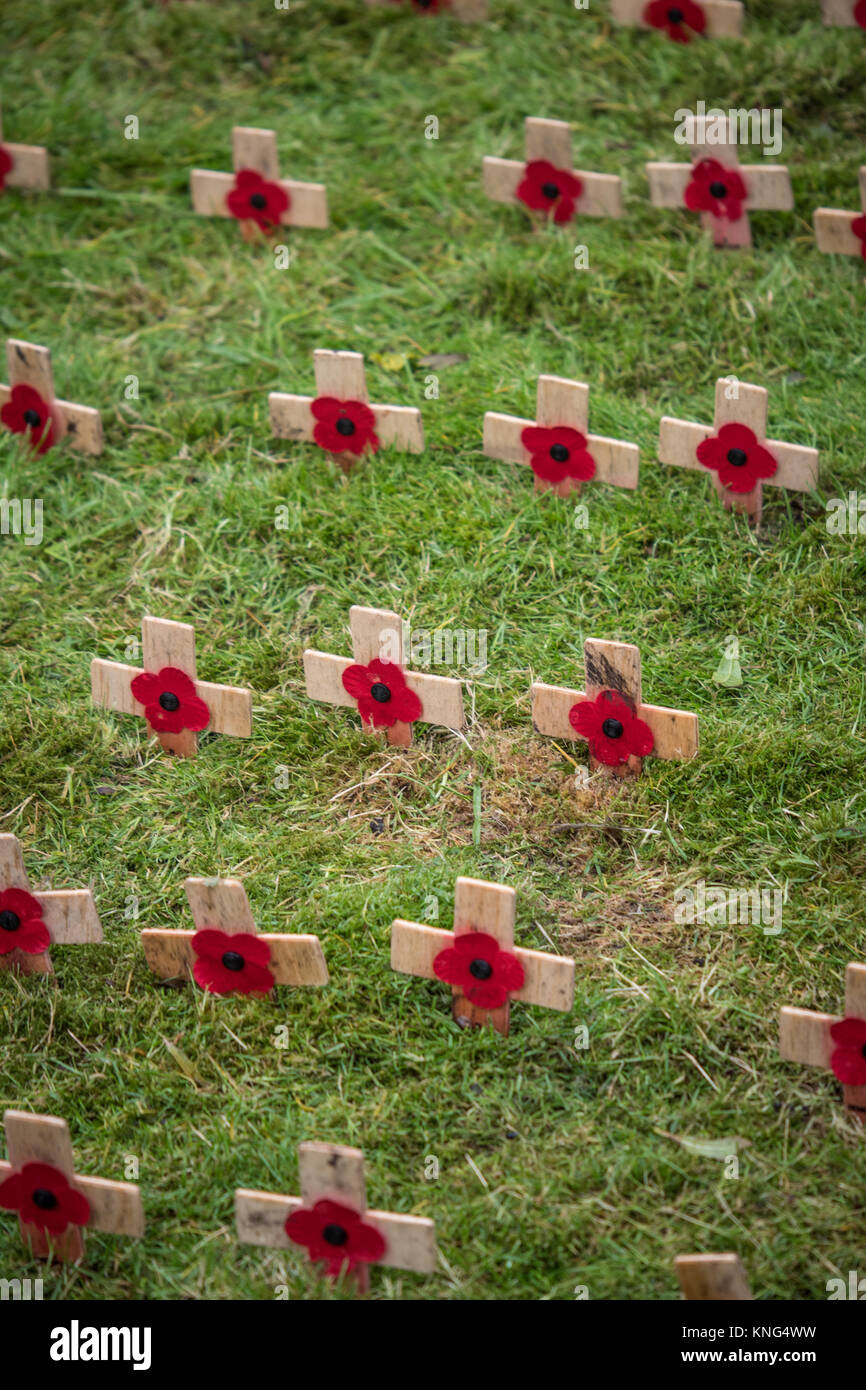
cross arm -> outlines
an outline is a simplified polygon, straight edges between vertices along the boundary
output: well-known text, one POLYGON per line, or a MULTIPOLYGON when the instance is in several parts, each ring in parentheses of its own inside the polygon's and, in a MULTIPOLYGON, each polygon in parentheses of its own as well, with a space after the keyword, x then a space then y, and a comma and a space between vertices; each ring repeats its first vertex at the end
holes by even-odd
MULTIPOLYGON (((413 1272, 430 1273, 435 1269, 437 1254, 434 1222, 427 1218, 362 1209, 364 1220, 375 1227, 386 1241, 386 1253, 380 1264, 413 1272)), ((277 1195, 239 1188, 235 1194, 235 1213, 238 1236, 243 1243, 264 1247, 283 1249, 295 1248, 284 1230, 289 1216, 305 1204, 299 1197, 277 1195)))
MULTIPOLYGON (((272 180, 289 196, 289 208, 280 215, 280 225, 324 230, 329 224, 327 190, 323 184, 276 178, 272 180)), ((236 183, 234 174, 193 168, 190 174, 190 190, 194 212, 201 215, 231 217, 226 198, 236 183)))
POLYGON ((819 207, 813 212, 813 224, 818 250, 822 252, 857 256, 862 253, 863 242, 853 232, 853 223, 862 213, 819 207))
POLYGON ((787 166, 767 165, 740 166, 747 188, 746 208, 750 211, 792 211, 794 207, 793 195, 789 172, 787 166))
POLYGON ((4 142, 0 141, 13 160, 13 165, 5 177, 5 187, 22 188, 44 191, 50 189, 50 174, 48 153, 44 147, 4 142))
POLYGON ((91 663, 91 686, 92 700, 95 705, 107 708, 123 714, 142 714, 143 710, 131 693, 131 681, 143 672, 140 668, 95 657, 91 663))
MULTIPOLYGON (((596 463, 596 480, 616 486, 636 489, 638 484, 639 448, 633 444, 605 437, 587 434, 587 445, 596 463)), ((535 426, 535 421, 488 411, 484 418, 483 442, 482 446, 485 456, 516 464, 529 465, 529 456, 521 438, 523 429, 535 426)))
MULTIPOLYGON (((325 986, 329 980, 327 966, 319 938, 313 935, 301 934, 264 934, 257 934, 258 939, 267 943, 270 949, 270 967, 276 986, 325 986)), ((147 963, 152 972, 162 980, 189 979, 196 958, 192 945, 195 930, 147 928, 141 932, 142 945, 147 963)))
POLYGON ((651 202, 655 207, 668 208, 684 206, 684 194, 692 176, 692 166, 688 164, 665 162, 649 162, 645 166, 649 184, 651 202))
POLYGON ((88 1228, 124 1236, 139 1237, 144 1235, 145 1223, 143 1206, 139 1187, 134 1184, 75 1175, 74 1183, 89 1201, 91 1215, 88 1228))
POLYGON ((752 1297, 745 1271, 738 1255, 731 1253, 717 1254, 702 1254, 678 1256, 675 1260, 675 1268, 684 1297, 691 1301, 750 1301, 752 1297))
MULTIPOLYGON (((420 411, 414 407, 371 404, 370 408, 375 416, 377 436, 382 447, 393 446, 406 452, 419 453, 424 450, 423 425, 420 411)), ((274 437, 314 444, 314 428, 316 423, 311 412, 313 397, 273 392, 268 397, 271 426, 274 437)), ((340 396, 339 399, 352 399, 355 397, 340 396)))
POLYGON ((81 944, 102 942, 103 930, 90 889, 39 892, 34 895, 43 909, 43 918, 54 944, 76 943, 81 944))
MULTIPOLYGON (((574 170, 575 176, 580 179, 583 186, 581 195, 577 203, 577 215, 596 217, 621 217, 623 213, 621 178, 614 175, 574 170)), ((482 165, 482 183, 484 194, 493 201, 504 203, 513 203, 517 201, 517 189, 524 176, 525 163, 486 155, 482 165)), ((566 167, 570 170, 570 162, 566 167)))
MULTIPOLYGON (((508 945, 508 949, 519 959, 524 968, 525 980, 523 988, 510 996, 515 1000, 563 1011, 569 1011, 573 1005, 575 965, 572 960, 508 945)), ((437 979, 433 966, 434 957, 452 943, 453 935, 450 931, 397 919, 392 923, 391 946, 391 966, 395 971, 427 979, 437 979)), ((486 930, 485 924, 478 924, 478 930, 486 930)))
MULTIPOLYGON (((669 760, 689 760, 698 752, 698 718, 695 714, 640 703, 637 708, 637 715, 648 724, 654 734, 654 754, 669 760)), ((574 704, 590 697, 584 692, 535 682, 531 688, 533 726, 539 734, 574 741, 585 741, 569 722, 569 713, 574 704)))
MULTIPOLYGON (((702 8, 706 17, 705 36, 715 38, 740 37, 742 32, 743 6, 740 0, 702 0, 702 8)), ((612 18, 619 24, 649 27, 643 20, 643 14, 648 0, 611 0, 610 10, 612 18)))
MULTIPOLYGON (((461 682, 456 679, 406 671, 405 676, 407 684, 419 697, 422 703, 421 721, 453 729, 461 729, 465 723, 461 682)), ((355 708, 357 702, 343 689, 342 676, 347 668, 355 663, 352 658, 344 658, 307 649, 303 655, 306 691, 311 699, 334 705, 355 708)))
MULTIPOLYGON (((663 416, 660 425, 658 456, 662 463, 707 474, 711 471, 699 462, 696 452, 700 444, 716 432, 715 427, 663 416)), ((775 486, 793 490, 810 491, 818 485, 819 453, 816 449, 773 440, 764 440, 765 444, 776 460, 778 466, 775 474, 762 480, 763 486, 775 486)))
POLYGON ((291 1214, 303 1206, 302 1198, 272 1194, 248 1189, 237 1189, 235 1193, 235 1220, 239 1240, 243 1243, 262 1247, 290 1249, 294 1246, 285 1232, 285 1223, 291 1214))
POLYGON ((818 1013, 800 1008, 786 1006, 780 1010, 779 1044, 780 1056, 785 1060, 829 1069, 832 1046, 829 1029, 838 1021, 838 1016, 818 1013))
MULTIPOLYGON (((208 730, 236 737, 250 737, 252 724, 252 694, 249 690, 202 681, 194 681, 196 693, 207 705, 211 715, 208 730)), ((131 681, 143 672, 140 668, 95 657, 91 664, 91 687, 93 704, 122 713, 144 716, 144 709, 132 694, 131 681)))

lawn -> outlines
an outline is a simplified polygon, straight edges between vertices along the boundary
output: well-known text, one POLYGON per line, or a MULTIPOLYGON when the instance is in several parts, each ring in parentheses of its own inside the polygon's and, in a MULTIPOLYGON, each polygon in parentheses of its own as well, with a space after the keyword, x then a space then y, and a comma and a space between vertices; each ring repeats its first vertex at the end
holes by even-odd
MULTIPOLYGON (((5 138, 50 148, 54 190, 0 198, 0 327, 52 350, 59 396, 102 409, 107 448, 96 460, 64 449, 35 458, 0 436, 1 495, 44 500, 44 540, 2 536, 0 829, 20 837, 34 887, 93 886, 106 944, 55 949, 56 980, 0 977, 0 1102, 67 1118, 81 1172, 121 1178, 135 1158, 149 1226, 142 1242, 92 1234, 81 1265, 44 1271, 46 1297, 184 1299, 338 1298, 301 1258, 238 1245, 232 1225, 235 1186, 297 1192, 299 1140, 328 1140, 364 1148, 371 1206, 435 1217, 442 1261, 431 1278, 374 1270, 374 1299, 573 1299, 676 1299, 675 1254, 735 1249, 759 1298, 825 1299, 827 1279, 863 1267, 863 1131, 846 1116, 834 1077, 778 1059, 779 1005, 841 1010, 846 962, 864 958, 864 538, 827 532, 825 502, 859 488, 864 456, 864 264, 817 253, 810 223, 815 206, 854 208, 866 141, 866 47, 859 29, 824 29, 811 0, 750 3, 744 40, 680 45, 608 22, 604 0, 581 12, 567 0, 494 0, 485 26, 340 0, 147 4, 5 0, 1 22, 5 138), (430 668, 467 681, 467 736, 424 730, 406 753, 362 733, 357 715, 307 700, 300 659, 305 646, 347 654, 350 604, 397 608, 417 628, 486 632, 487 670, 430 668), (518 890, 517 944, 572 955, 578 971, 573 1015, 515 1004, 509 1038, 453 1024, 446 987, 390 971, 392 918, 449 926, 458 874, 505 882, 518 890), (644 162, 681 158, 673 113, 697 103, 781 109, 796 212, 754 214, 752 253, 714 251, 691 214, 650 207, 644 162), (260 929, 318 933, 332 974, 327 990, 280 990, 272 1003, 160 987, 144 965, 142 926, 188 927, 186 875, 241 876, 260 929), (532 733, 529 681, 580 686, 586 636, 635 641, 643 654, 645 699, 699 713, 702 751, 691 764, 649 759, 639 781, 574 780, 586 750, 532 733), (200 677, 253 688, 253 738, 203 737, 197 760, 169 759, 145 738, 143 723, 90 705, 90 658, 123 658, 145 612, 196 624, 200 677), (768 491, 760 534, 719 507, 706 478, 657 463, 659 417, 711 420, 715 378, 730 373, 770 389, 770 436, 821 449, 821 484, 815 495, 768 491), (533 492, 531 472, 482 457, 484 410, 532 416, 539 371, 590 382, 591 430, 640 444, 639 490, 587 487, 585 528, 573 501, 533 492), (316 448, 271 438, 268 391, 312 392, 315 346, 363 351, 372 399, 422 407, 426 453, 382 453, 346 477, 316 448), (328 184, 331 229, 289 233, 289 268, 227 221, 192 215, 189 169, 229 169, 232 124, 276 128, 284 174, 328 184), (486 201, 479 181, 483 154, 520 158, 527 114, 572 121, 578 167, 623 175, 626 218, 537 229, 523 210, 486 201), (700 880, 733 888, 784 889, 783 928, 675 923, 675 891, 700 880), (731 635, 739 639, 743 685, 724 689, 712 679, 731 635), (457 354, 429 400, 430 354, 457 354), (714 1153, 737 1149, 739 1176, 714 1153)), ((38 1276, 7 1216, 0 1219, 0 1275, 38 1276)))

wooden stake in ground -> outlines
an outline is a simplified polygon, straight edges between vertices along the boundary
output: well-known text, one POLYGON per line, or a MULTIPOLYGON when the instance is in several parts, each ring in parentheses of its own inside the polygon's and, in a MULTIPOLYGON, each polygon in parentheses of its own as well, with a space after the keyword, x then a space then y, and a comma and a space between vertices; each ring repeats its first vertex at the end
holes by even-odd
POLYGON ((50 189, 50 174, 47 150, 43 147, 11 143, 3 140, 2 123, 0 123, 0 194, 6 188, 44 191, 50 189))
POLYGON ((525 162, 486 156, 483 161, 483 189, 489 198, 499 203, 520 204, 551 219, 555 224, 562 225, 579 216, 620 218, 623 214, 621 179, 617 176, 574 170, 571 129, 567 122, 528 117, 525 123, 525 162))
POLYGON ((866 260, 866 165, 859 169, 859 191, 862 212, 858 213, 824 208, 814 210, 813 223, 818 250, 822 252, 858 256, 866 260))
POLYGON ((745 1270, 738 1255, 731 1253, 716 1254, 698 1254, 679 1256, 675 1259, 675 1268, 684 1298, 689 1301, 752 1301, 752 1296, 745 1270))
POLYGON ((232 131, 233 174, 197 169, 191 170, 190 187, 194 211, 203 216, 233 217, 239 221, 244 239, 249 240, 274 233, 279 226, 324 229, 329 225, 326 187, 320 184, 280 179, 276 132, 272 130, 235 126, 232 131))
POLYGON ((536 683, 531 688, 533 726, 539 734, 561 739, 587 741, 591 771, 604 770, 619 778, 640 775, 643 758, 651 754, 664 759, 689 760, 698 752, 698 715, 642 703, 640 653, 635 645, 588 638, 584 644, 585 692, 536 683))
POLYGON ((376 454, 381 447, 393 446, 404 452, 423 453, 424 443, 421 413, 416 407, 370 404, 363 355, 355 352, 316 349, 313 355, 317 395, 313 397, 274 392, 268 396, 272 432, 276 437, 317 445, 332 456, 344 472, 348 472, 364 453, 376 454))
POLYGON ((144 929, 140 935, 148 967, 163 980, 194 980, 201 988, 216 994, 270 994, 276 986, 325 986, 330 979, 319 939, 315 935, 258 934, 243 884, 235 879, 188 878, 184 883, 195 930, 144 929))
POLYGON ((283 1196, 239 1188, 234 1195, 238 1238, 245 1244, 288 1250, 299 1247, 306 1250, 310 1261, 323 1266, 322 1272, 334 1278, 346 1273, 354 1278, 359 1293, 368 1292, 370 1264, 425 1274, 435 1271, 437 1254, 434 1222, 427 1218, 367 1209, 363 1154, 359 1149, 308 1141, 299 1145, 300 1196, 283 1196))
POLYGON ((462 877, 456 880, 453 932, 397 919, 391 924, 391 967, 397 972, 440 980, 452 985, 452 1014, 460 1026, 490 1026, 505 1037, 509 1030, 511 999, 561 1011, 570 1011, 574 1002, 574 960, 514 946, 515 891, 503 885, 462 877))
POLYGON ((47 348, 17 339, 8 339, 6 345, 9 383, 0 385, 0 424, 13 433, 23 435, 35 451, 40 455, 66 438, 72 448, 88 454, 99 455, 104 447, 100 412, 93 408, 56 399, 50 352, 47 348))
POLYGON ((845 1016, 821 1014, 795 1007, 782 1007, 780 1015, 780 1054, 783 1059, 832 1071, 843 1087, 844 1102, 849 1114, 866 1123, 866 964, 849 963, 846 972, 845 1016))
POLYGON ((413 9, 419 13, 434 14, 452 14, 459 20, 466 22, 476 22, 486 20, 488 16, 488 0, 366 0, 367 6, 400 6, 413 9))
POLYGON ((759 525, 762 513, 762 487, 768 485, 803 492, 814 490, 818 483, 819 455, 817 449, 767 439, 768 393, 765 388, 740 382, 733 378, 721 378, 716 381, 714 421, 712 427, 664 416, 660 424, 659 459, 663 464, 711 473, 714 488, 726 509, 746 515, 754 526, 759 525))
POLYGON ((700 214, 702 226, 710 232, 716 246, 751 247, 750 211, 792 211, 794 204, 789 172, 786 166, 768 164, 741 166, 738 159, 736 131, 727 115, 694 117, 687 129, 693 160, 692 165, 650 162, 646 166, 653 206, 665 208, 685 207, 700 214))
POLYGON ((103 941, 103 932, 90 889, 57 890, 44 892, 32 892, 24 864, 20 842, 13 834, 0 834, 0 973, 13 971, 25 975, 49 975, 54 973, 48 947, 55 945, 99 943, 103 941))
POLYGON ((866 29, 866 0, 821 0, 823 21, 826 26, 855 27, 866 29))
POLYGON ((148 728, 164 750, 182 756, 196 756, 198 744, 197 734, 206 730, 235 737, 251 736, 252 696, 250 690, 200 681, 196 678, 195 632, 191 625, 145 616, 142 621, 142 649, 143 669, 97 658, 90 664, 93 703, 122 713, 146 717, 148 728))
POLYGON ((0 1209, 18 1213, 22 1238, 36 1256, 68 1262, 79 1260, 84 1252, 84 1228, 133 1237, 144 1235, 144 1214, 138 1185, 77 1175, 75 1169, 74 1157, 67 1124, 63 1119, 7 1109, 3 1117, 9 1162, 0 1162, 0 1209))
POLYGON ((624 26, 656 29, 666 34, 669 39, 684 44, 699 38, 729 38, 742 36, 743 4, 738 0, 611 0, 610 13, 614 21, 624 26))
POLYGON ((350 610, 351 659, 307 649, 303 655, 306 692, 311 699, 332 705, 357 708, 365 726, 375 730, 385 730, 388 744, 408 748, 412 741, 412 726, 416 721, 457 731, 465 726, 461 681, 456 679, 405 671, 403 623, 396 613, 354 605, 350 610))
POLYGON ((535 491, 552 490, 561 498, 580 491, 582 482, 596 479, 614 486, 635 489, 638 483, 639 449, 633 444, 588 433, 589 385, 553 376, 542 375, 538 377, 536 419, 532 421, 488 411, 484 418, 483 452, 487 457, 530 466, 535 476, 535 491))

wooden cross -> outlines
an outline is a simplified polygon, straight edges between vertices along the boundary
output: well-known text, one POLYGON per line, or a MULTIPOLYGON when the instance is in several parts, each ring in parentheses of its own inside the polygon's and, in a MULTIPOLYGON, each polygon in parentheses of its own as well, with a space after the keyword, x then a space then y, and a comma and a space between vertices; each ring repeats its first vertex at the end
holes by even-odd
POLYGON ((758 210, 792 211, 794 206, 789 172, 786 166, 769 164, 741 166, 738 159, 736 131, 728 117, 708 117, 702 133, 697 118, 691 118, 692 165, 649 162, 646 166, 653 206, 665 208, 687 207, 700 213, 702 226, 710 231, 716 246, 750 247, 752 243, 749 212, 758 210), (721 138, 707 141, 711 132, 721 138))
POLYGON ((679 1256, 675 1259, 675 1268, 684 1298, 689 1301, 752 1301, 752 1296, 745 1270, 738 1255, 734 1253, 698 1254, 679 1256))
POLYGON ((782 1007, 780 1015, 779 1051, 782 1059, 833 1071, 842 1082, 844 1103, 851 1116, 866 1123, 866 964, 849 963, 846 970, 846 981, 844 1022, 851 1021, 850 1037, 833 1037, 832 1033, 844 1020, 838 1016, 823 1014, 796 1007, 782 1007), (861 1070, 865 1080, 846 1082, 844 1076, 856 1077, 861 1070))
POLYGON ((317 444, 332 456, 344 472, 348 472, 364 452, 376 453, 380 447, 392 445, 403 451, 420 454, 425 449, 421 412, 416 407, 370 404, 362 353, 317 349, 313 352, 316 389, 316 397, 303 396, 274 392, 268 397, 272 430, 276 437, 317 444), (346 448, 337 447, 345 439, 346 448))
POLYGON ((0 1209, 17 1211, 22 1238, 36 1256, 68 1262, 79 1260, 84 1252, 84 1228, 137 1238, 144 1234, 144 1214, 138 1185, 78 1175, 66 1120, 8 1109, 4 1115, 8 1162, 0 1162, 0 1209))
POLYGON ((745 514, 756 527, 760 523, 762 512, 762 488, 764 484, 796 491, 812 491, 818 483, 819 455, 817 449, 767 439, 768 393, 765 388, 720 377, 716 382, 714 419, 712 427, 664 416, 661 421, 658 456, 661 463, 697 471, 710 471, 714 488, 726 509, 745 514))
POLYGON ((430 13, 450 13, 463 22, 478 22, 488 18, 488 0, 365 0, 368 7, 400 4, 407 5, 419 11, 430 13))
POLYGON ((66 438, 73 449, 96 456, 103 451, 103 437, 101 417, 97 409, 56 399, 50 352, 47 348, 17 339, 8 339, 6 345, 9 384, 0 384, 0 422, 13 432, 26 435, 40 454, 66 438))
POLYGON ((859 191, 862 212, 858 213, 824 208, 815 209, 813 216, 813 224, 819 252, 861 256, 866 260, 866 165, 859 169, 859 191))
POLYGON ((385 729, 388 744, 408 748, 412 741, 412 724, 417 721, 454 730, 463 729, 465 722, 461 682, 456 679, 406 671, 403 624, 398 614, 355 605, 350 608, 351 659, 307 649, 303 655, 306 692, 311 699, 333 705, 358 708, 366 727, 385 729))
POLYGON ((247 689, 199 681, 196 676, 195 631, 191 625, 145 616, 142 621, 142 668, 96 658, 90 664, 93 703, 125 714, 144 715, 149 729, 164 750, 182 756, 196 756, 198 744, 197 734, 205 729, 242 739, 251 735, 252 693, 247 689), (158 676, 163 678, 164 690, 159 689, 158 676))
POLYGON ((823 23, 827 26, 852 27, 860 27, 866 29, 866 0, 821 0, 823 23))
POLYGON ((641 770, 643 757, 649 754, 668 760, 689 760, 698 753, 698 715, 642 703, 640 654, 636 645, 588 638, 584 644, 585 692, 535 682, 531 688, 533 727, 542 735, 571 740, 585 739, 589 746, 591 771, 605 770, 616 777, 637 776, 641 770))
POLYGON ((330 978, 320 942, 316 935, 258 934, 243 884, 238 879, 186 878, 184 885, 194 924, 194 930, 144 929, 140 935, 148 967, 163 980, 193 979, 203 988, 219 994, 239 992, 270 994, 275 986, 325 986, 330 978), (266 949, 258 951, 249 938, 266 949))
POLYGON ((488 457, 508 462, 531 465, 535 476, 535 491, 551 490, 561 497, 580 491, 581 482, 594 478, 611 485, 634 489, 638 485, 639 450, 637 445, 588 433, 589 386, 585 383, 540 374, 537 385, 536 421, 532 421, 488 411, 484 418, 483 452, 488 457), (573 438, 574 431, 581 437, 578 441, 573 438))
POLYGON ((44 191, 50 188, 49 160, 46 148, 42 147, 4 142, 2 134, 2 121, 0 121, 0 192, 5 188, 18 188, 44 191))
POLYGON ((716 38, 741 37, 744 7, 740 0, 611 0, 610 11, 613 20, 623 26, 636 26, 646 29, 653 28, 665 31, 670 39, 683 43, 690 42, 693 37, 716 38))
POLYGON ((347 1267, 360 1293, 368 1291, 370 1263, 427 1275, 435 1270, 437 1255, 434 1222, 428 1218, 367 1209, 363 1151, 354 1148, 313 1142, 299 1144, 300 1196, 284 1196, 244 1189, 235 1190, 235 1208, 238 1237, 243 1243, 286 1250, 306 1248, 312 1262, 325 1262, 327 1272, 334 1274, 347 1267))
POLYGON ((33 892, 25 869, 20 842, 14 834, 0 834, 0 972, 16 971, 24 975, 49 975, 54 973, 48 945, 87 944, 103 942, 103 933, 91 890, 80 889, 33 892), (6 950, 18 938, 24 945, 6 950))
POLYGON ((486 156, 483 160, 483 187, 487 196, 495 202, 523 205, 548 214, 559 224, 569 221, 575 213, 580 216, 620 218, 623 214, 622 181, 618 176, 574 170, 571 129, 568 122, 528 117, 525 122, 525 162, 486 156))
POLYGON ((194 211, 203 216, 235 217, 240 221, 243 239, 250 240, 278 226, 324 229, 329 224, 326 187, 320 184, 280 179, 276 131, 245 127, 233 127, 232 134, 233 174, 197 169, 191 170, 190 187, 194 211))
POLYGON ((456 880, 453 933, 399 919, 392 922, 391 965, 393 970, 427 979, 441 978, 452 985, 452 1015, 459 1026, 490 1026, 503 1036, 508 1036, 511 999, 566 1012, 573 1007, 575 963, 570 959, 514 946, 516 891, 503 885, 462 877, 456 880), (460 950, 456 943, 471 935, 470 949, 460 950), (484 1003, 475 1002, 471 996, 478 990, 484 1003), (507 997, 500 1003, 495 1001, 504 993, 507 997))

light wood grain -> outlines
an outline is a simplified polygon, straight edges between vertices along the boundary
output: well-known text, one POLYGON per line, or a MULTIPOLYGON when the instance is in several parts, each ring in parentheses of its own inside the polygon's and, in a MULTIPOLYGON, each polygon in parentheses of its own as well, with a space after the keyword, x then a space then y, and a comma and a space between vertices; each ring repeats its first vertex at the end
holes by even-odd
MULTIPOLYGON (((385 1266, 420 1273, 430 1273, 435 1270, 437 1257, 434 1222, 426 1218, 365 1209, 364 1220, 379 1231, 386 1243, 385 1255, 379 1263, 385 1266)), ((281 1249, 298 1249, 287 1237, 285 1226, 289 1216, 305 1204, 300 1198, 270 1194, 239 1188, 235 1194, 235 1215, 238 1237, 243 1243, 281 1249)))
MULTIPOLYGON (((570 171, 581 180, 583 186, 576 210, 577 217, 623 217, 622 180, 617 176, 575 169, 570 171)), ((523 162, 485 156, 482 165, 482 184, 485 195, 493 201, 510 204, 517 203, 516 191, 524 176, 525 166, 523 162)))
POLYGON ((308 1141, 298 1145, 301 1198, 305 1206, 311 1206, 320 1200, 327 1199, 347 1203, 360 1213, 365 1211, 367 1203, 363 1153, 358 1148, 308 1141))
MULTIPOLYGON (((461 682, 457 679, 404 671, 407 686, 419 696, 422 704, 421 722, 454 730, 465 728, 465 717, 461 682)), ((356 708, 356 702, 344 689, 342 683, 343 672, 354 663, 354 658, 344 658, 308 649, 303 654, 306 694, 313 700, 342 707, 356 708)))
POLYGON ((596 639, 587 639, 584 644, 584 658, 586 691, 588 699, 594 699, 604 690, 615 690, 627 698, 635 708, 640 706, 642 693, 640 652, 634 644, 596 639))
MULTIPOLYGON (((103 932, 91 890, 87 889, 45 891, 33 893, 42 911, 42 919, 48 931, 52 944, 87 944, 103 942, 103 932)), ((32 893, 24 863, 20 842, 12 834, 1 834, 0 839, 0 891, 13 886, 32 893)), ((22 975, 46 975, 55 973, 48 950, 36 956, 17 950, 0 957, 0 972, 16 972, 22 975)))
POLYGON ((752 1297, 745 1271, 738 1255, 731 1253, 718 1254, 679 1255, 675 1260, 675 1268, 684 1298, 690 1301, 750 1301, 752 1297))
POLYGON ((39 191, 46 191, 50 189, 50 164, 47 150, 43 147, 22 144, 4 143, 3 147, 13 160, 12 168, 5 175, 5 187, 39 191))
POLYGON ((389 610, 380 610, 360 605, 351 605, 349 617, 353 662, 366 666, 374 659, 386 660, 403 667, 405 662, 402 620, 398 614, 389 610))
POLYGON ((525 119, 525 140, 526 162, 541 160, 550 162, 557 168, 569 171, 573 168, 572 136, 569 123, 563 121, 531 117, 525 119))
POLYGON ((270 129, 236 126, 232 130, 232 163, 235 172, 245 169, 253 170, 269 181, 277 181, 280 173, 276 131, 270 129))
POLYGON ((364 356, 359 352, 341 350, 315 349, 313 353, 316 388, 317 396, 332 396, 342 400, 354 400, 370 403, 366 379, 364 356))
POLYGON ((455 935, 473 931, 479 931, 494 937, 502 949, 511 950, 514 944, 514 928, 516 917, 516 891, 506 885, 460 876, 456 881, 453 926, 455 935))
POLYGON ((818 1013, 800 1008, 785 1006, 780 1011, 779 1051, 782 1059, 807 1065, 829 1069, 830 1057, 833 1046, 829 1031, 832 1025, 838 1021, 838 1016, 818 1013))
MULTIPOLYGON (((313 935, 256 933, 270 948, 269 966, 276 986, 301 987, 320 987, 330 982, 327 967, 319 938, 313 935)), ((195 931, 183 929, 157 929, 142 930, 140 939, 149 969, 162 980, 191 980, 196 957, 192 947, 195 931)), ((226 927, 221 929, 232 935, 238 930, 226 927)))
POLYGON ((255 933, 257 929, 243 883, 236 879, 189 877, 184 881, 184 888, 196 930, 211 927, 226 933, 255 933))
POLYGON ((103 433, 100 412, 93 408, 55 398, 54 379, 50 351, 43 346, 16 339, 8 339, 6 344, 9 387, 24 384, 29 385, 39 392, 43 399, 53 405, 57 440, 67 438, 71 446, 81 452, 97 455, 103 451, 103 433))
POLYGON ((853 15, 855 0, 821 0, 822 15, 824 24, 828 26, 851 27, 856 27, 856 21, 853 15))
MULTIPOLYGON (((289 207, 280 215, 278 225, 297 228, 324 229, 329 225, 327 190, 322 184, 286 179, 275 179, 279 186, 289 196, 289 207)), ((227 202, 228 195, 235 186, 235 178, 233 174, 197 169, 190 171, 190 192, 194 211, 199 215, 231 217, 227 202)))
MULTIPOLYGON (((423 421, 420 411, 414 407, 372 404, 370 408, 375 418, 375 431, 381 448, 394 447, 404 452, 421 453, 424 449, 423 421)), ((275 392, 268 395, 270 421, 273 435, 278 438, 287 438, 297 442, 314 443, 314 431, 316 423, 310 408, 315 398, 275 392)), ((362 398, 358 397, 339 396, 344 400, 362 398)))
POLYGON ((866 964, 851 963, 847 966, 846 975, 845 1011, 846 1016, 853 1016, 866 1020, 866 964))
POLYGON ((813 224, 818 250, 824 253, 862 256, 863 241, 853 233, 852 226, 855 221, 864 214, 857 212, 849 212, 820 207, 813 212, 813 224))

